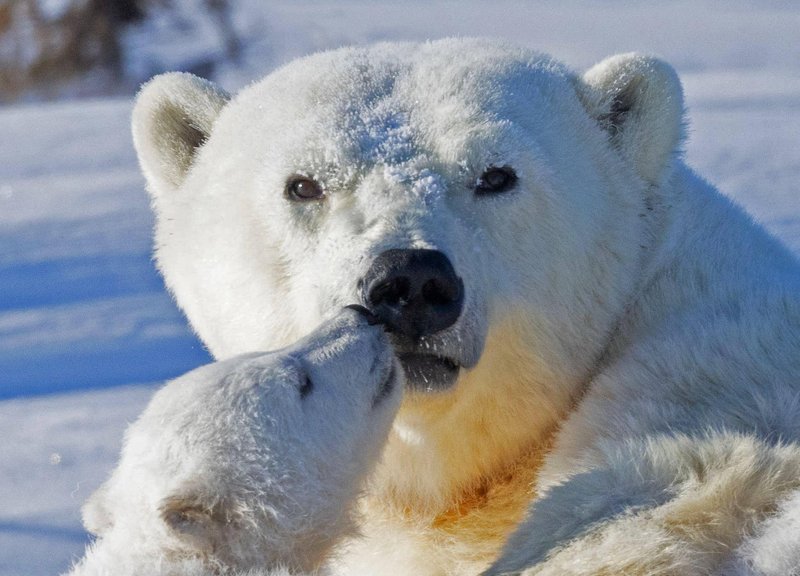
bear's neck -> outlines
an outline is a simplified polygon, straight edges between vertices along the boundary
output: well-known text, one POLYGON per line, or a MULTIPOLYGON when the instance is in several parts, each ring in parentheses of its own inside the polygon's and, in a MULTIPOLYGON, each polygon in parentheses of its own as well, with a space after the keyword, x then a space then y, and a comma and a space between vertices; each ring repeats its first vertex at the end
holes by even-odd
POLYGON ((501 327, 492 337, 479 365, 461 378, 453 391, 440 394, 409 394, 399 414, 377 470, 370 484, 365 504, 369 521, 388 522, 397 531, 419 535, 418 546, 424 549, 435 548, 434 556, 446 555, 453 563, 468 562, 470 568, 463 573, 478 573, 477 566, 488 565, 524 515, 533 497, 537 473, 548 450, 558 422, 569 410, 572 399, 568 391, 576 386, 558 386, 575 375, 552 372, 543 360, 512 344, 522 340, 512 330, 501 327))
POLYGON ((644 258, 641 276, 632 298, 619 321, 600 363, 607 366, 623 355, 636 343, 661 330, 680 314, 707 313, 721 302, 731 303, 740 301, 767 278, 775 284, 781 281, 776 269, 793 270, 795 259, 786 248, 753 222, 747 214, 683 165, 678 165, 660 200, 665 208, 651 228, 651 238, 644 258))
POLYGON ((532 477, 533 473, 522 469, 532 467, 538 460, 529 455, 546 451, 557 424, 573 407, 581 376, 578 372, 556 371, 553 363, 538 355, 530 344, 530 338, 521 334, 519 322, 501 323, 491 330, 480 364, 462 375, 453 390, 441 393, 407 393, 374 477, 373 492, 432 517, 470 500, 477 488, 505 477, 511 469, 532 477))

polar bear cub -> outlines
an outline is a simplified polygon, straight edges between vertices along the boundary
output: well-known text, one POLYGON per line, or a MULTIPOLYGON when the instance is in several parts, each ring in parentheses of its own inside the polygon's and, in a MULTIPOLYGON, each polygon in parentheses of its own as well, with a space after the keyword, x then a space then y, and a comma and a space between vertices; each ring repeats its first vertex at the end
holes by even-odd
POLYGON ((383 330, 355 311, 347 310, 293 346, 277 352, 248 354, 199 368, 165 385, 126 434, 120 462, 108 481, 94 493, 83 509, 84 523, 99 538, 73 569, 70 576, 191 575, 247 572, 265 574, 315 570, 337 542, 352 530, 350 506, 386 439, 402 394, 402 371, 394 369, 396 361, 383 330))

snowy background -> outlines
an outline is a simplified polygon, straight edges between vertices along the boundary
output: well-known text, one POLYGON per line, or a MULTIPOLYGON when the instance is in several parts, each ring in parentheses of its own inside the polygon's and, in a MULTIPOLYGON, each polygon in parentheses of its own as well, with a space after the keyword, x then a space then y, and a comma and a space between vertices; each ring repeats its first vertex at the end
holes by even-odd
MULTIPOLYGON (((152 221, 128 132, 131 97, 123 89, 112 96, 75 97, 49 102, 28 100, 0 108, 0 576, 54 575, 64 571, 81 554, 87 538, 80 524, 79 507, 113 467, 124 428, 142 410, 157 383, 210 360, 202 345, 191 333, 152 266, 150 244, 152 221)), ((691 122, 687 161, 800 254, 800 20, 800 3, 790 0, 650 1, 548 1, 370 2, 366 0, 267 2, 244 0, 232 4, 231 22, 242 43, 236 61, 220 56, 225 48, 217 29, 207 29, 193 0, 185 0, 185 18, 178 23, 157 16, 135 27, 126 37, 126 65, 132 75, 142 77, 166 68, 206 70, 232 91, 292 58, 320 49, 394 39, 430 39, 450 35, 497 36, 552 53, 579 70, 612 53, 634 50, 659 54, 676 66, 684 82, 691 122)))

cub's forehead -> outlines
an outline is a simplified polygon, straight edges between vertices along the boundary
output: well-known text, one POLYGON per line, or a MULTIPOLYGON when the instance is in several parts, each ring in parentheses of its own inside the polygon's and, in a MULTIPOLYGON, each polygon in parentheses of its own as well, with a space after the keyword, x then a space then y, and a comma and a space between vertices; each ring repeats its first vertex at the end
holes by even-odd
POLYGON ((385 44, 367 48, 351 48, 318 54, 291 63, 241 93, 231 105, 228 116, 236 119, 240 132, 258 133, 263 139, 260 147, 284 156, 317 155, 320 163, 404 163, 423 152, 446 156, 458 156, 463 143, 473 138, 496 140, 520 121, 529 123, 553 91, 553 84, 564 84, 569 74, 563 67, 544 55, 486 40, 445 40, 423 44, 385 44))

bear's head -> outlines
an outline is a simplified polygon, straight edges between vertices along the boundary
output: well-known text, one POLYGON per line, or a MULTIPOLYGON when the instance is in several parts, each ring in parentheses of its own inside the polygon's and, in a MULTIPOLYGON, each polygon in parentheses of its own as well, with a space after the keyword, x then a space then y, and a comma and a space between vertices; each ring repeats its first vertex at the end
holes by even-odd
POLYGON ((384 443, 402 395, 402 378, 386 334, 354 312, 347 311, 292 347, 273 353, 254 353, 205 366, 167 384, 154 397, 142 416, 127 430, 120 463, 107 482, 97 490, 84 507, 84 524, 99 538, 72 576, 155 574, 217 574, 228 568, 243 571, 282 566, 299 570, 313 570, 337 542, 352 531, 351 508, 384 443))
POLYGON ((290 63, 232 98, 209 82, 181 73, 154 78, 140 93, 133 115, 133 136, 157 217, 155 256, 167 284, 202 339, 217 358, 287 344, 345 305, 359 302, 388 325, 410 389, 400 422, 413 437, 420 425, 458 431, 458 444, 499 457, 562 417, 597 362, 635 286, 643 250, 653 236, 663 187, 679 154, 683 108, 680 84, 671 68, 656 59, 634 55, 612 57, 580 76, 548 57, 488 40, 451 39, 421 44, 386 44, 321 53, 290 63), (470 446, 468 425, 482 437, 470 446))

